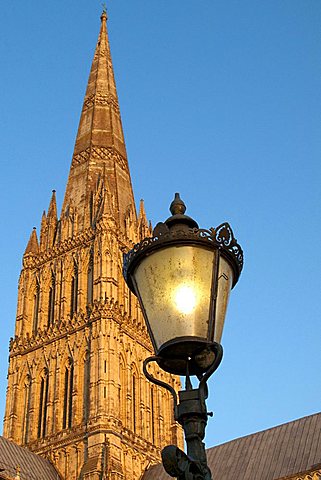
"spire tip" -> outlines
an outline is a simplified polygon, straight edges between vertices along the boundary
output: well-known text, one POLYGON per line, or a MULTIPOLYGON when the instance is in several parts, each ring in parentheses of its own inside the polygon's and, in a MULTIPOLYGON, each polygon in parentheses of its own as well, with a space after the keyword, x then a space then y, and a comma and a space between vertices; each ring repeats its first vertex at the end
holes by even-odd
POLYGON ((105 1, 103 4, 102 2, 102 6, 103 8, 102 13, 100 19, 101 17, 101 21, 106 20, 107 20, 107 7, 105 1))

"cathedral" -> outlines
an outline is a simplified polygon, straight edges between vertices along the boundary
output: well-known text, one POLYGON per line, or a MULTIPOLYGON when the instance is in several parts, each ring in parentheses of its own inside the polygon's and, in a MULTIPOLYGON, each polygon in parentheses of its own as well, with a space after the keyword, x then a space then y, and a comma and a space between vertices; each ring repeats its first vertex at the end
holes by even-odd
MULTIPOLYGON (((10 345, 7 393, 3 435, 0 439, 0 479, 7 480, 165 480, 169 478, 160 464, 160 451, 168 444, 183 446, 182 431, 173 418, 172 399, 167 391, 149 383, 142 373, 142 363, 153 351, 136 299, 127 288, 122 275, 122 254, 151 233, 142 200, 137 215, 128 164, 107 31, 107 14, 103 10, 100 30, 88 82, 62 208, 59 216, 54 191, 47 212, 43 212, 39 234, 33 229, 23 257, 23 265, 19 281, 15 333, 10 345)), ((208 462, 214 478, 222 480, 321 480, 321 414, 316 414, 208 449, 208 462)), ((165 380, 178 390, 180 381, 154 367, 154 375, 165 380)))
MULTIPOLYGON (((82 479, 138 479, 148 465, 159 462, 161 448, 170 443, 182 443, 181 431, 173 419, 172 402, 169 392, 151 385, 143 375, 141 362, 152 353, 151 344, 136 299, 126 287, 122 274, 122 254, 151 233, 142 201, 137 215, 126 152, 106 25, 107 17, 105 10, 101 17, 101 26, 87 87, 61 213, 58 215, 54 190, 47 210, 42 216, 40 235, 33 229, 23 257, 23 266, 19 280, 17 313, 14 337, 10 344, 7 398, 3 433, 5 438, 49 460, 58 472, 51 478, 82 479)), ((166 377, 175 388, 179 387, 178 379, 166 377)))

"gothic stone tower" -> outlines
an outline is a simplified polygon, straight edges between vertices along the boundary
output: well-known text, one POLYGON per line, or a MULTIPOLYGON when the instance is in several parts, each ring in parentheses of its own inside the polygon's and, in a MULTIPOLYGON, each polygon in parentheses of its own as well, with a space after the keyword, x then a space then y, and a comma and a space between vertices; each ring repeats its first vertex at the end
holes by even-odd
MULTIPOLYGON (((52 460, 63 479, 139 479, 146 465, 159 461, 160 448, 169 443, 181 443, 181 435, 173 419, 171 398, 167 392, 151 385, 142 374, 142 361, 151 354, 151 346, 137 302, 126 287, 122 277, 122 252, 150 233, 142 201, 138 217, 136 212, 122 128, 106 26, 107 15, 103 11, 99 36, 91 69, 60 219, 57 215, 56 199, 53 193, 47 214, 43 213, 39 242, 34 228, 23 257, 23 266, 19 282, 18 300, 15 336, 10 345, 10 352, 4 436, 52 460)), ((178 389, 178 379, 166 377, 178 389)))

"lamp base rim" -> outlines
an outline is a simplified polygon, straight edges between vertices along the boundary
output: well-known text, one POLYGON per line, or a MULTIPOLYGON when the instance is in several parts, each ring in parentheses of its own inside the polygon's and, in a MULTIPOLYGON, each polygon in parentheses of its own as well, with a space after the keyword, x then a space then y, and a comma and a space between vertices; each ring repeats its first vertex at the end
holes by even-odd
POLYGON ((158 358, 157 362, 161 369, 169 373, 182 376, 189 375, 200 375, 207 371, 209 367, 213 362, 215 358, 215 354, 212 347, 213 343, 201 337, 187 336, 182 337, 177 337, 163 344, 156 353, 158 358))

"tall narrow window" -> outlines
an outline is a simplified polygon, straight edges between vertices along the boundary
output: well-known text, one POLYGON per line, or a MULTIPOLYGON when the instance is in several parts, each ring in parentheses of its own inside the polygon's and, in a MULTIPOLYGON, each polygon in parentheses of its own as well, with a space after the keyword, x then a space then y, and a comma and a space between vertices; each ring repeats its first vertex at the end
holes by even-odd
POLYGON ((136 432, 139 427, 140 407, 139 403, 138 386, 137 376, 136 373, 133 373, 132 380, 132 423, 133 431, 136 432))
POLYGON ((56 276, 52 275, 51 284, 49 288, 49 292, 48 311, 48 327, 53 324, 54 320, 54 316, 55 298, 55 277, 56 276))
POLYGON ((25 384, 24 393, 24 403, 23 420, 22 439, 22 443, 25 444, 28 442, 29 436, 29 423, 31 392, 31 378, 28 374, 27 377, 25 384))
POLYGON ((59 290, 58 309, 58 315, 59 323, 61 320, 61 316, 63 301, 62 303, 63 291, 63 284, 64 278, 63 263, 61 260, 60 267, 60 281, 59 290))
POLYGON ((33 319, 33 329, 32 329, 34 334, 37 332, 38 326, 39 311, 40 291, 40 285, 38 280, 37 280, 35 292, 34 296, 34 300, 33 319))
POLYGON ((78 294, 78 266, 75 261, 74 265, 74 269, 72 278, 71 283, 71 295, 70 314, 72 318, 73 314, 77 312, 78 294))
POLYGON ((133 430, 135 433, 136 429, 136 407, 135 409, 136 403, 136 379, 134 375, 133 374, 132 381, 132 408, 133 426, 133 430))
POLYGON ((40 392, 40 396, 39 401, 40 399, 39 407, 38 426, 38 438, 41 438, 42 429, 43 409, 44 393, 44 389, 45 383, 44 378, 41 379, 40 392))
POLYGON ((128 288, 128 311, 130 317, 132 314, 132 295, 130 290, 128 288))
POLYGON ((69 399, 68 418, 68 428, 71 428, 72 424, 72 399, 73 389, 74 371, 74 367, 72 363, 70 370, 69 392, 69 399))
POLYGON ((151 427, 152 439, 152 443, 155 444, 155 422, 156 418, 155 413, 155 390, 152 386, 151 391, 151 427))
POLYGON ((64 385, 65 383, 64 397, 63 420, 63 428, 71 428, 72 424, 72 397, 73 387, 74 367, 72 362, 70 367, 66 367, 65 372, 65 380, 64 385))
POLYGON ((40 392, 39 406, 38 429, 38 438, 42 438, 46 436, 47 418, 48 396, 49 384, 49 380, 47 372, 46 375, 41 379, 40 392))
POLYGON ((88 421, 89 414, 90 396, 90 351, 88 350, 87 349, 84 361, 84 378, 83 399, 83 422, 86 424, 88 421))
POLYGON ((119 405, 119 412, 121 420, 124 426, 128 427, 127 414, 127 398, 126 391, 128 383, 127 384, 126 377, 126 373, 124 365, 124 361, 121 355, 119 357, 119 389, 118 393, 119 405))
POLYGON ((94 271, 93 252, 91 250, 89 264, 88 263, 87 279, 87 304, 90 305, 93 303, 93 287, 94 271))
POLYGON ((68 396, 69 376, 69 370, 66 366, 65 372, 64 391, 64 399, 63 418, 63 428, 66 428, 67 423, 67 419, 68 401, 68 396))

